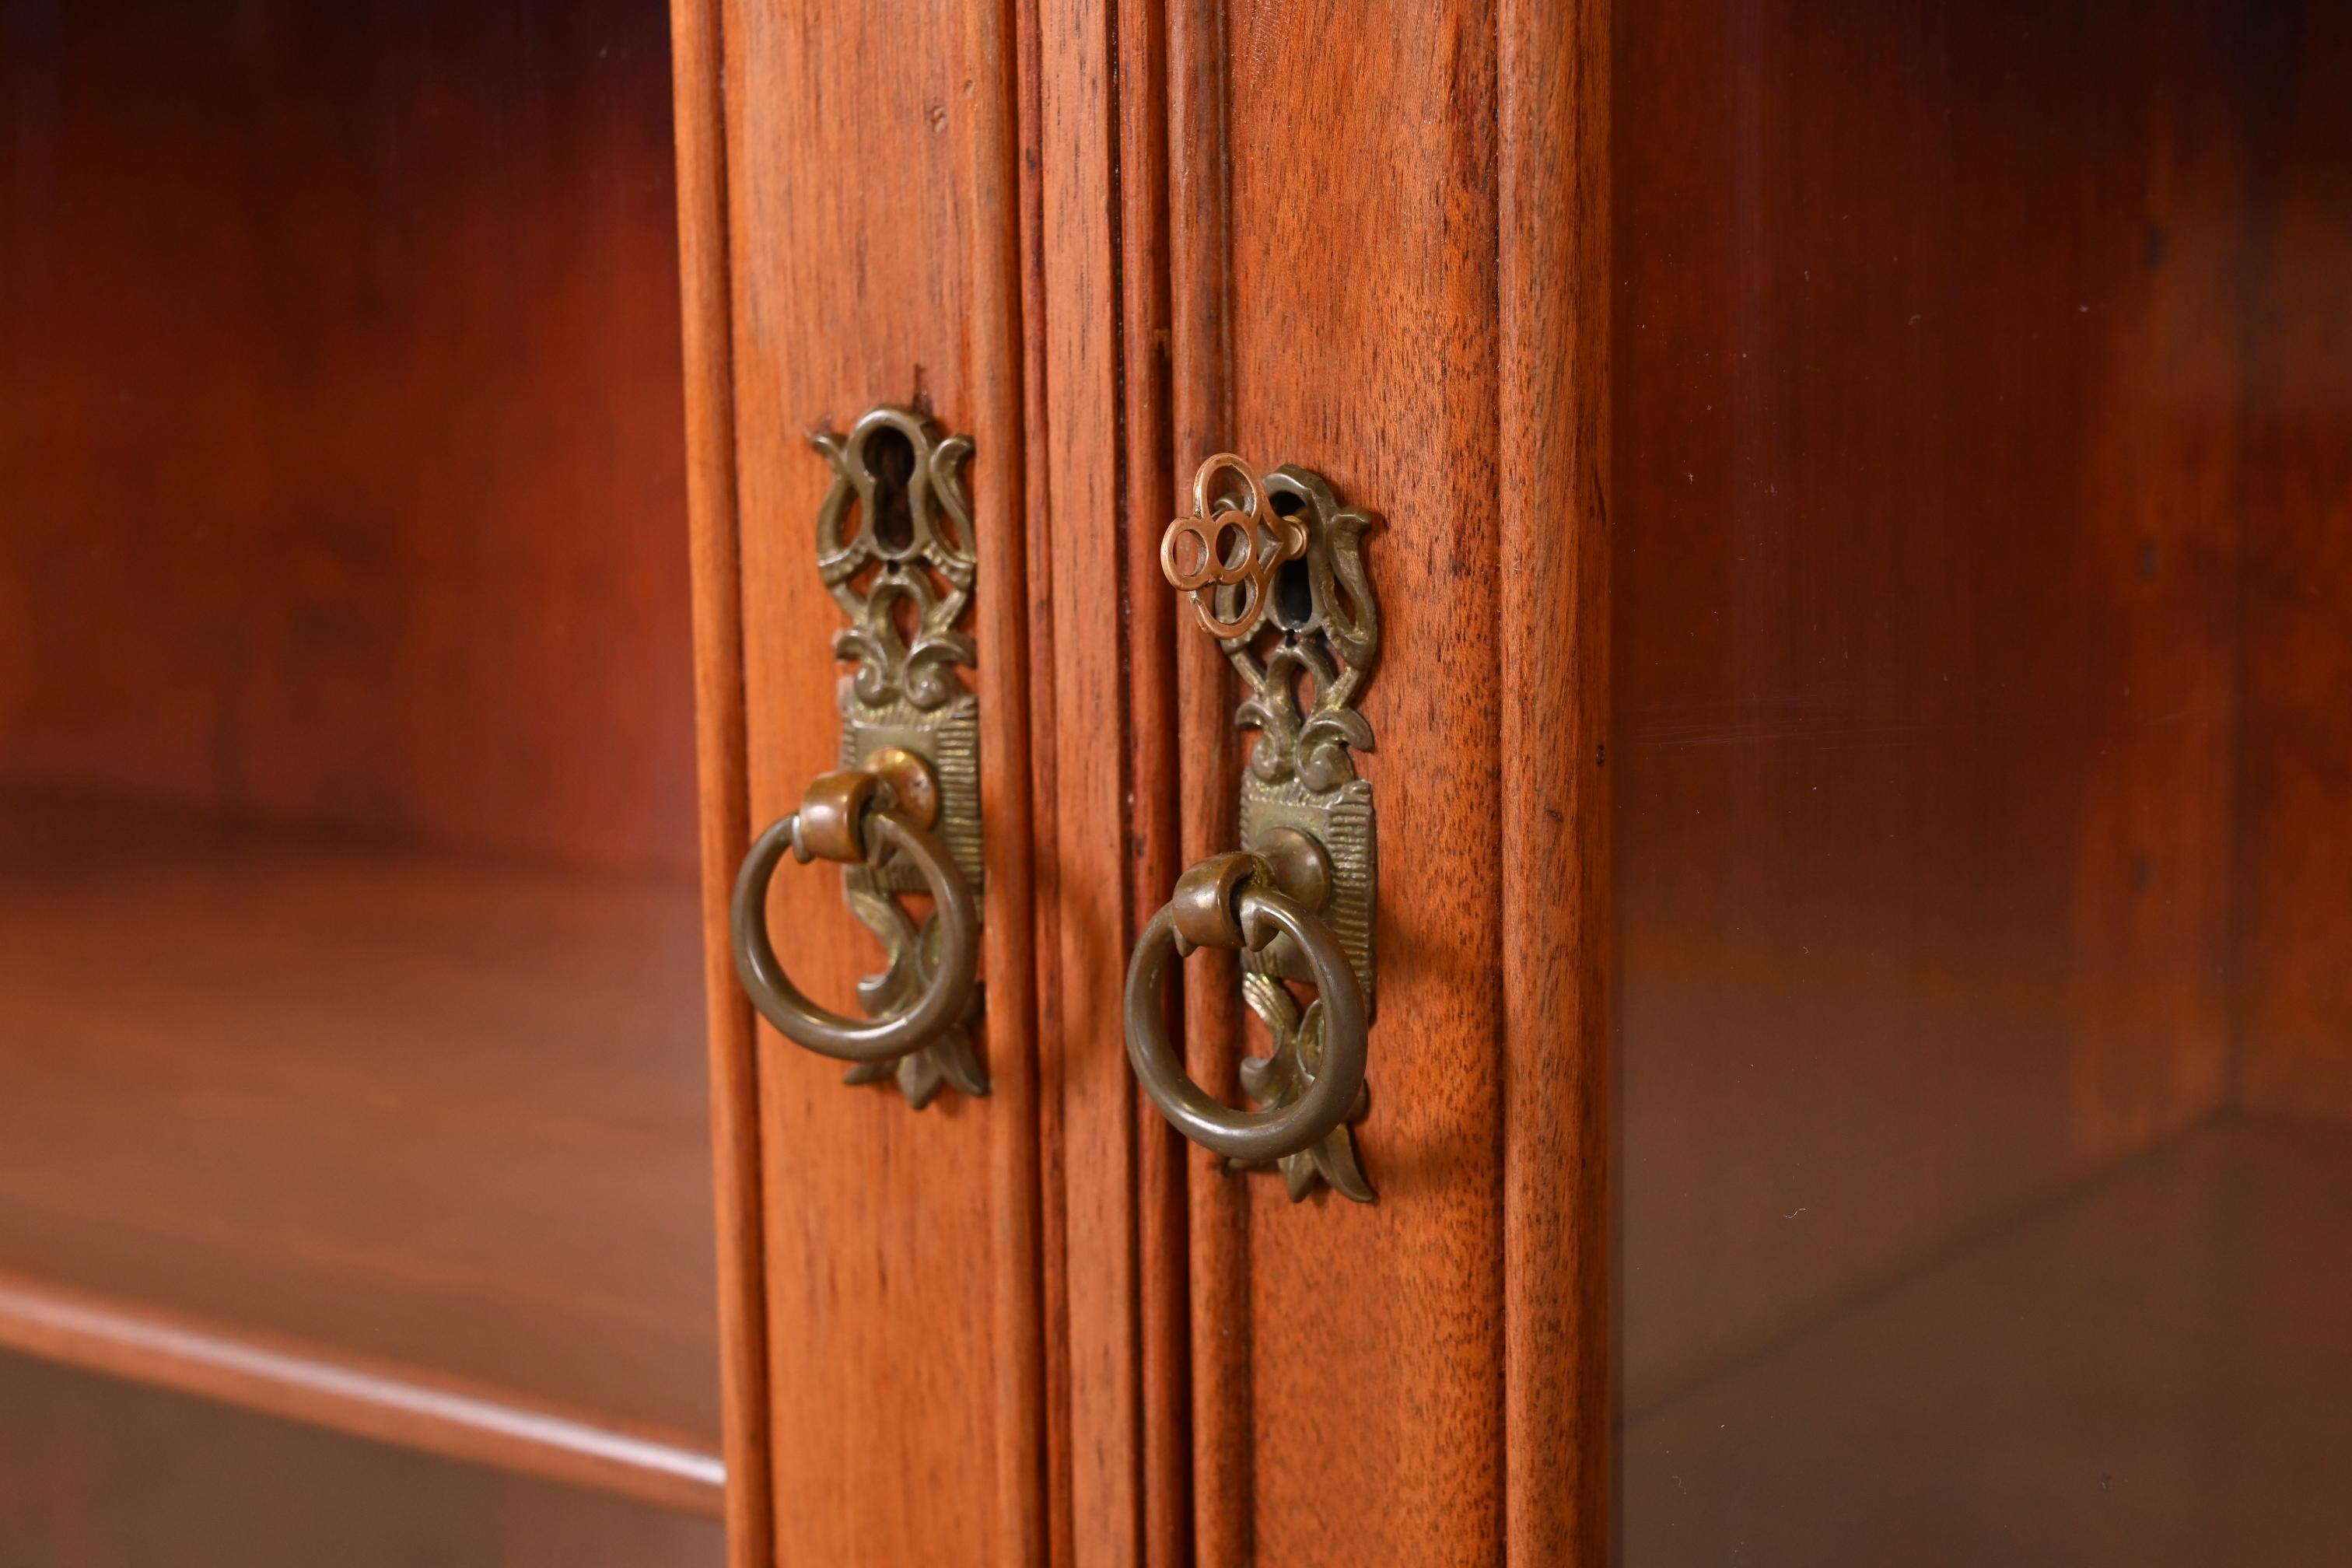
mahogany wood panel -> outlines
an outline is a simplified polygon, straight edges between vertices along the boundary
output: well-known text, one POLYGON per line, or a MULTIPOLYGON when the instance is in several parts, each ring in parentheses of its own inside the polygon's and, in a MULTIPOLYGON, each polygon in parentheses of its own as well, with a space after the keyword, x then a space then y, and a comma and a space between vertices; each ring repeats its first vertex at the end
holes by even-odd
MULTIPOLYGON (((1504 914, 1496 642, 1504 623, 1498 578, 1502 345, 1497 312, 1497 37, 1492 14, 1465 4, 1327 8, 1239 4, 1171 8, 1170 160, 1176 421, 1180 442, 1215 434, 1261 465, 1298 460, 1383 519, 1365 549, 1384 620, 1381 663, 1361 701, 1380 744, 1362 763, 1381 811, 1380 1011, 1371 1037, 1370 1109, 1357 1142, 1381 1201, 1290 1203, 1271 1177, 1237 1177, 1192 1151, 1196 1370, 1198 1548, 1204 1564, 1493 1562, 1504 1541, 1504 914)), ((1215 848, 1237 781, 1228 681, 1196 650, 1180 660, 1186 853, 1215 848)), ((1205 1000, 1189 1013, 1193 1060, 1229 1082, 1232 1011, 1205 1000)), ((1530 416, 1549 433, 1572 412, 1553 401, 1530 416)), ((1194 960, 1187 991, 1232 980, 1194 960)), ((1551 331, 1519 321, 1521 352, 1551 331)), ((1179 477, 1205 452, 1179 448, 1179 477)))
POLYGON ((719 1524, 586 1491, 501 1475, 7 1356, 0 1361, 0 1560, 5 1568, 154 1568, 158 1564, 236 1564, 239 1568, 714 1568, 723 1558, 719 1524))
MULTIPOLYGON (((575 1439, 530 1428, 532 1415, 651 1445, 640 1468, 680 1474, 644 1487, 715 1507, 718 1430, 708 1109, 697 1038, 698 928, 690 888, 579 873, 488 868, 446 857, 353 849, 310 835, 198 826, 104 810, 10 805, 0 822, 0 1269, 35 1288, 63 1287, 94 1312, 79 1331, 52 1313, 0 1309, 0 1338, 131 1373, 185 1383, 189 1359, 141 1324, 191 1322, 197 1341, 227 1343, 238 1397, 347 1426, 366 1421, 404 1365, 517 1414, 514 1464, 561 1470, 575 1439)), ((450 1422, 393 1413, 383 1434, 448 1447, 450 1422)))
POLYGON ((2249 162, 2238 100, 2255 8, 2195 4, 2056 13, 2032 4, 1781 5, 1676 0, 1620 12, 1614 43, 1614 707, 1622 1037, 1623 1396, 1630 1414, 1994 1220, 2210 1111, 2227 1072, 2242 366, 2239 282, 2249 162))
POLYGON ((1113 25, 1109 9, 1083 0, 1042 0, 1023 20, 1037 31, 1034 80, 1024 92, 1024 168, 1033 173, 1032 291, 1024 327, 1039 349, 1042 373, 1027 391, 1041 460, 1030 470, 1033 617, 1051 616, 1034 700, 1053 709, 1051 758, 1038 771, 1040 887, 1054 905, 1054 943, 1040 952, 1040 1072, 1056 1191, 1049 1202, 1049 1275, 1058 1279, 1053 1335, 1065 1363, 1056 1384, 1053 1562, 1132 1568, 1139 1557, 1140 1475, 1136 1098, 1120 1040, 1123 964, 1136 893, 1127 847, 1130 797, 1128 503, 1121 466, 1122 353, 1113 25))
POLYGON ((720 46, 718 0, 675 0, 672 14, 672 67, 675 84, 687 456, 691 537, 704 950, 718 1249, 718 1311, 727 1495, 727 1545, 730 1568, 764 1568, 772 1541, 759 1150, 760 1119, 752 1012, 732 973, 729 907, 735 868, 751 833, 748 815, 729 301, 724 118, 719 93, 720 46))
POLYGON ((1041 1079, 1046 1087, 1050 1279, 1057 1365, 1052 1410, 1054 1562, 1111 1564, 1186 1562, 1190 1525, 1182 1158, 1174 1132, 1137 1093, 1124 1057, 1121 1009, 1126 959, 1140 921, 1171 892, 1176 875, 1172 610, 1157 560, 1171 495, 1166 416, 1165 132, 1158 55, 1163 46, 1158 9, 1050 3, 1024 16, 1035 32, 1033 80, 1024 97, 1033 284, 1025 314, 1035 363, 1029 413, 1041 459, 1032 468, 1034 634, 1041 649, 1035 700, 1050 712, 1051 747, 1041 746, 1037 794, 1054 808, 1040 838, 1041 887, 1052 889, 1054 942, 1041 952, 1041 1079))
POLYGON ((2352 302, 2341 283, 2352 263, 2352 109, 2335 87, 2352 66, 2352 25, 2331 6, 2273 5, 2256 91, 2250 94, 2253 215, 2242 502, 2246 556, 2242 606, 2239 982, 2239 1091, 2247 1102, 2281 1112, 2352 1119, 2352 302))
MULTIPOLYGON (((1176 605, 1159 567, 1159 542, 1175 489, 1171 364, 1168 26, 1161 5, 1132 4, 1116 7, 1115 64, 1121 330, 1119 464, 1123 479, 1126 655, 1129 711, 1126 848, 1131 888, 1125 942, 1171 893, 1180 871, 1181 772, 1177 758, 1176 605)), ((1138 1247, 1141 1562, 1150 1568, 1184 1568, 1192 1563, 1191 1342, 1186 1144, 1146 1097, 1129 1092, 1129 1113, 1136 1120, 1138 1247)))
POLYGON ((2231 1118, 2111 1169, 2083 1189, 1689 1390, 1628 1430, 1622 1557, 1630 1564, 1900 1563, 1935 1568, 1999 1563, 2066 1563, 2087 1568, 2219 1568, 2341 1561, 2352 1547, 2352 1507, 2341 1484, 2342 1456, 2352 1449, 2352 1253, 2344 1247, 2344 1216, 2352 1211, 2352 1137, 2340 1128, 2231 1118))
POLYGON ((0 53, 0 779, 619 868, 689 868, 694 801, 668 86, 660 0, 334 6, 104 0, 104 4, 10 7, 0 53))
MULTIPOLYGON (((976 444, 970 468, 981 572, 971 624, 978 647, 986 874, 982 967, 992 1096, 910 1110, 892 1087, 844 1088, 839 1068, 761 1030, 757 1047, 772 1516, 777 1560, 785 1563, 1035 1562, 1043 1556, 1042 1349, 1038 1308, 1035 980, 1031 942, 1026 555, 1012 26, 1008 6, 940 3, 862 6, 736 0, 719 11, 720 49, 702 94, 723 102, 735 475, 750 824, 779 816, 835 758, 837 608, 816 577, 810 540, 829 468, 806 441, 812 427, 846 425, 875 402, 919 403, 976 444)), ((820 866, 780 876, 771 912, 797 978, 835 1008, 853 1007, 853 977, 878 967, 878 952, 844 906, 836 870, 820 866)), ((698 569, 723 575, 725 562, 706 554, 698 569)))
POLYGON ((1615 956, 1610 884, 1610 591, 1611 6, 1602 0, 1510 0, 1499 8, 1497 110, 1499 475, 1500 801, 1504 1089, 1505 1560, 1522 1568, 1610 1562, 1612 1334, 1610 991, 1615 956))
MULTIPOLYGON (((1226 224, 1230 205, 1225 153, 1228 70, 1220 25, 1222 0, 1171 0, 1166 8, 1168 270, 1171 321, 1170 411, 1172 469, 1185 458, 1236 449, 1226 348, 1230 274, 1226 224)), ((1181 1152, 1185 1168, 1194 1551, 1200 1564, 1219 1565, 1247 1562, 1255 1454, 1251 1441, 1251 1339, 1243 1327, 1248 1310, 1248 1183, 1231 1179, 1216 1162, 1189 1146, 1181 1152)), ((1187 865, 1237 844, 1235 790, 1245 739, 1230 722, 1234 693, 1226 658, 1212 640, 1190 634, 1176 637, 1180 861, 1187 865)), ((1205 950, 1187 961, 1181 973, 1187 1070, 1226 1104, 1241 1104, 1238 1076, 1244 1017, 1234 958, 1205 950)), ((1190 510, 1186 494, 1171 497, 1171 512, 1190 510)))

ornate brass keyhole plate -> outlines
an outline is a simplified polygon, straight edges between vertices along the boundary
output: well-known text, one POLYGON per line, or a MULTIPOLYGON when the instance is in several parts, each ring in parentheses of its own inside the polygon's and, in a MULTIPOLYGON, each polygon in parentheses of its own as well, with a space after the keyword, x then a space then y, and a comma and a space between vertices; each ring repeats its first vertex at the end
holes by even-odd
POLYGON ((729 910, 736 975, 759 1013, 783 1037, 815 1053, 852 1063, 845 1079, 860 1085, 893 1077, 910 1104, 920 1110, 947 1084, 978 1097, 989 1085, 971 1037, 982 1004, 977 977, 982 882, 977 699, 957 670, 976 662, 972 639, 956 627, 972 592, 977 564, 972 521, 960 476, 971 440, 940 435, 922 415, 885 405, 865 414, 845 437, 824 431, 811 437, 834 474, 818 512, 815 544, 819 576, 849 619, 833 638, 835 654, 858 667, 839 683, 841 767, 811 782, 798 806, 758 835, 740 867, 729 910), (885 947, 886 970, 859 983, 862 1020, 818 1005, 794 984, 767 928, 770 884, 786 854, 803 864, 819 858, 842 863, 845 901, 885 947), (897 896, 915 890, 932 900, 919 928, 897 896))
MULTIPOLYGON (((1327 481, 1308 469, 1287 464, 1260 477, 1234 454, 1215 454, 1195 474, 1192 515, 1173 521, 1162 540, 1161 565, 1172 586, 1189 595, 1200 626, 1217 638, 1244 686, 1234 722, 1258 731, 1238 794, 1242 848, 1261 868, 1260 879, 1328 927, 1360 989, 1360 1014, 1368 1027, 1374 994, 1373 913, 1377 891, 1377 824, 1371 784, 1356 774, 1354 755, 1374 749, 1372 727, 1353 704, 1379 653, 1379 615, 1360 552, 1370 514, 1341 505, 1327 481)), ((1273 1037, 1273 1053, 1243 1063, 1243 1088, 1267 1111, 1298 1102, 1322 1068, 1330 1009, 1320 997, 1302 1008, 1292 984, 1317 985, 1318 968, 1299 939, 1283 930, 1242 954, 1244 996, 1273 1037)), ((1374 1196, 1357 1162, 1349 1125, 1365 1109, 1360 1093, 1346 1118, 1311 1143, 1276 1158, 1293 1199, 1304 1197, 1319 1179, 1359 1202, 1374 1196)))

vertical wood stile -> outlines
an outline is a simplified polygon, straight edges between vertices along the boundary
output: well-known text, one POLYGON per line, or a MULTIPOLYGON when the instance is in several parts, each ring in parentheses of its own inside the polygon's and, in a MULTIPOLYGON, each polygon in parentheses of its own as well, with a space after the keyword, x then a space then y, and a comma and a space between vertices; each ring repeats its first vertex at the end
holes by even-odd
POLYGON ((1611 954, 1608 784, 1609 650, 1608 546, 1610 216, 1608 0, 1503 0, 1498 15, 1501 596, 1502 740, 1506 1419, 1505 1548, 1513 1568, 1595 1568, 1609 1562, 1611 954))
POLYGON ((1007 581, 979 601, 979 634, 991 652, 982 671, 982 745, 983 824, 994 837, 984 908, 990 936, 983 966, 992 1020, 993 1093, 1008 1110, 991 1129, 992 1212, 997 1225, 994 1303, 997 1531, 989 1553, 992 1562, 1029 1564, 1043 1561, 1045 1550, 1045 1331, 1041 1260, 1042 1147, 1038 1050, 1036 843, 1033 801, 1033 613, 1025 571, 1033 558, 1028 525, 1030 484, 1022 249, 1017 0, 972 0, 966 11, 972 76, 971 178, 977 226, 971 287, 979 341, 973 368, 976 406, 991 427, 1024 434, 980 476, 973 501, 995 524, 1003 564, 1024 572, 1021 585, 1007 581))
MULTIPOLYGON (((919 1112, 887 1086, 844 1087, 839 1068, 757 1029, 770 1533, 779 1563, 952 1560, 1038 1563, 1045 1552, 1037 983, 1032 787, 1030 457, 1024 341, 1015 10, 1010 0, 971 0, 914 29, 876 12, 800 0, 723 0, 712 79, 725 132, 730 309, 748 825, 778 816, 834 759, 836 610, 809 553, 810 528, 827 479, 809 431, 845 427, 874 403, 914 404, 974 443, 968 468, 980 571, 969 616, 981 730, 982 1048, 992 1087, 984 1100, 949 1095, 919 1112)), ((873 945, 843 908, 839 880, 796 868, 772 892, 771 929, 792 932, 795 976, 835 1007, 873 963, 873 945)))
MULTIPOLYGON (((1169 0, 1165 17, 1170 356, 1169 420, 1171 431, 1171 516, 1188 509, 1190 497, 1174 493, 1187 464, 1234 447, 1228 367, 1231 355, 1223 8, 1218 0, 1169 0)), ((1187 1144, 1181 1152, 1186 1180, 1193 1550, 1201 1568, 1236 1568, 1249 1559, 1254 1444, 1251 1425, 1246 1191, 1213 1155, 1187 1144)), ((1232 682, 1225 658, 1211 639, 1192 634, 1175 639, 1179 860, 1184 865, 1232 847, 1236 832, 1234 784, 1241 752, 1231 722, 1232 682)), ((1190 960, 1182 976, 1183 1044, 1191 1075, 1226 1103, 1240 1104, 1237 1069, 1244 1035, 1233 961, 1205 951, 1190 960)))
MULTIPOLYGON (((1179 441, 1216 419, 1223 447, 1262 467, 1297 461, 1325 475, 1344 500, 1380 516, 1364 550, 1382 619, 1381 654, 1360 706, 1378 742, 1359 762, 1380 813, 1379 994, 1370 1045, 1370 1101, 1355 1142, 1381 1201, 1289 1200, 1279 1182, 1192 1158, 1198 1554, 1202 1563, 1495 1561, 1505 1531, 1502 849, 1496 812, 1505 733, 1496 694, 1501 420, 1496 310, 1496 37, 1492 12, 1463 2, 1324 8, 1231 0, 1183 10, 1171 34, 1172 287, 1179 441)), ((1185 783, 1186 851, 1230 848, 1240 746, 1221 678, 1187 658, 1179 726, 1204 766, 1185 783)), ((1241 1030, 1192 1016, 1191 1058, 1206 1088, 1228 1095, 1241 1030)), ((1231 1002, 1233 980, 1195 957, 1187 965, 1188 995, 1231 1002)))
POLYGON ((757 1078, 751 1008, 734 982, 728 939, 728 903, 735 866, 749 836, 734 451, 725 152, 718 0, 674 0, 671 12, 677 174, 688 482, 692 577, 705 969, 717 1222, 723 1439, 728 1476, 726 1517, 730 1568, 760 1568, 769 1561, 771 1541, 757 1078))
MULTIPOLYGON (((1177 738, 1176 605, 1159 566, 1159 543, 1176 487, 1171 423, 1167 25, 1161 0, 1122 0, 1114 12, 1120 330, 1120 459, 1126 512, 1123 605, 1129 696, 1129 905, 1126 941, 1171 892, 1183 863, 1178 857, 1180 788, 1177 738)), ((1136 1122, 1142 1559, 1148 1568, 1186 1568, 1192 1558, 1191 1372, 1184 1142, 1141 1095, 1133 1095, 1136 1122)))
POLYGON ((1138 486, 1150 486, 1158 403, 1149 351, 1157 259, 1149 234, 1152 175, 1131 128, 1139 101, 1150 102, 1150 59, 1135 50, 1135 26, 1149 10, 1039 0, 1024 163, 1032 182, 1034 387, 1046 593, 1035 605, 1055 652, 1034 689, 1052 716, 1050 817, 1042 848, 1053 885, 1053 931, 1040 956, 1055 1017, 1042 1040, 1045 1094, 1057 1122, 1047 1181, 1057 1327, 1066 1352, 1055 1389, 1055 1562, 1118 1568, 1145 1561, 1144 1519, 1159 1461, 1171 1446, 1164 1352, 1146 1373, 1147 1339, 1163 1348, 1171 1328, 1167 1264, 1174 1233, 1150 1194, 1168 1186, 1165 1150, 1155 1150, 1126 1064, 1120 1013, 1126 958, 1144 889, 1167 872, 1169 828, 1156 797, 1172 741, 1165 717, 1166 614, 1139 600, 1134 574, 1157 502, 1137 513, 1138 486), (1135 359, 1138 327, 1148 352, 1135 359), (1130 237, 1130 216, 1148 226, 1130 237))

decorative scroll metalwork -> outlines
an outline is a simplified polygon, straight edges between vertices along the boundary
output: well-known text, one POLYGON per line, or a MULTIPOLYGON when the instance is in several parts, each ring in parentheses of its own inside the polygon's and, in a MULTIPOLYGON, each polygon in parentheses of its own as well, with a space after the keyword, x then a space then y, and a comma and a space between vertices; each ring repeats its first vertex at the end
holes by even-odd
MULTIPOLYGON (((977 698, 956 671, 976 663, 974 640, 956 626, 970 599, 976 566, 974 529, 961 472, 973 444, 961 434, 941 437, 929 420, 910 409, 879 405, 859 418, 845 437, 823 430, 811 437, 835 475, 816 521, 816 556, 821 577, 849 619, 835 638, 835 655, 858 666, 839 683, 842 767, 857 767, 884 747, 901 747, 927 762, 940 791, 937 832, 976 895, 982 887, 977 698)), ((845 900, 883 944, 887 967, 858 983, 859 1002, 870 1017, 905 1006, 934 971, 939 949, 935 914, 918 924, 896 897, 924 886, 915 869, 893 858, 844 869, 845 900)), ((987 1095, 990 1082, 971 1037, 982 1004, 978 987, 961 1022, 930 1045, 893 1060, 854 1065, 844 1081, 859 1085, 894 1077, 909 1105, 922 1109, 947 1085, 974 1097, 987 1095)))
MULTIPOLYGON (((1323 1053, 1322 1003, 1318 999, 1302 1013, 1286 984, 1263 973, 1246 967, 1243 978, 1244 996, 1254 1013, 1266 1024, 1275 1045, 1271 1056, 1245 1058, 1239 1066, 1243 1090, 1262 1107, 1275 1108, 1296 1102, 1320 1067, 1323 1053)), ((1372 1203, 1376 1196, 1358 1164, 1349 1125, 1345 1121, 1313 1146, 1276 1160, 1292 1202, 1306 1199, 1318 1178, 1355 1202, 1372 1203)), ((1369 1089, 1360 1089, 1347 1122, 1360 1121, 1368 1106, 1369 1089)))
MULTIPOLYGON (((1244 685, 1234 722, 1257 731, 1238 799, 1242 844, 1254 851, 1271 843, 1278 829, 1297 828, 1320 846, 1328 862, 1328 895, 1318 912, 1339 939, 1361 985, 1368 1011, 1374 1004, 1373 914, 1377 887, 1377 824, 1371 785, 1357 776, 1353 755, 1374 750, 1374 733, 1354 703, 1380 650, 1377 605, 1361 557, 1362 536, 1375 520, 1363 510, 1344 507, 1320 475, 1286 464, 1258 479, 1232 453, 1205 461, 1194 479, 1195 515, 1174 521, 1163 540, 1162 563, 1171 584, 1191 594, 1200 625, 1215 636, 1244 685), (1234 481, 1221 494, 1213 488, 1221 474, 1234 481)), ((1300 1009, 1288 985, 1311 982, 1311 966, 1286 936, 1243 956, 1244 999, 1273 1037, 1273 1054, 1243 1063, 1243 1088, 1263 1107, 1287 1105, 1311 1079, 1321 1056, 1320 1003, 1300 1009)), ((1345 1122, 1317 1145, 1278 1161, 1292 1199, 1305 1197, 1318 1178, 1357 1201, 1373 1201, 1345 1122)))

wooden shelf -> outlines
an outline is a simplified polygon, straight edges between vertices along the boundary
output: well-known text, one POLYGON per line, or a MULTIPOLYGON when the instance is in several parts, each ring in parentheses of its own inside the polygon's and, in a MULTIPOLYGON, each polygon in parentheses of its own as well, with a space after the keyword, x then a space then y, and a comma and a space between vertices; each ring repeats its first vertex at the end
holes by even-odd
POLYGON ((715 1512, 720 1495, 713 1252, 698 899, 693 889, 374 849, 317 837, 143 819, 135 810, 0 802, 0 1345, 461 1458, 715 1512))
POLYGON ((1724 1563, 1966 1564, 2030 1563, 2157 1568, 2352 1561, 2352 1508, 2342 1485, 2352 1437, 2352 1256, 2343 1241, 2352 1209, 2352 1128, 2231 1119, 2193 1131, 1929 1268, 1900 1279, 1629 1424, 1622 1441, 1622 1523, 1626 1568, 1724 1563))
POLYGON ((13 1355, 0 1355, 0 1560, 12 1568, 721 1568, 727 1560, 722 1521, 624 1498, 282 1422, 234 1406, 13 1355))

